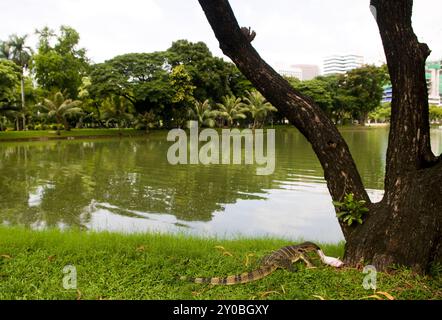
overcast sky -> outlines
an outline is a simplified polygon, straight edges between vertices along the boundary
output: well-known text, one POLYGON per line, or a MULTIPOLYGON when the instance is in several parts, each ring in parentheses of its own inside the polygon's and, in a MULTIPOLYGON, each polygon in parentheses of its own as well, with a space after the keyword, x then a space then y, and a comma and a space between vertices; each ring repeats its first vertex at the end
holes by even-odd
MULTIPOLYGON (((214 54, 222 56, 218 44, 197 0, 16 0, 12 1, 0 0, 0 39, 6 40, 11 33, 30 34, 46 25, 57 30, 62 23, 73 27, 80 33, 82 46, 88 50, 88 56, 95 62, 101 62, 120 54, 132 52, 149 52, 167 49, 174 40, 183 39, 206 42, 214 54)), ((369 10, 369 0, 230 0, 241 26, 251 26, 258 34, 253 43, 264 58, 277 68, 297 63, 312 63, 321 65, 323 56, 338 53, 356 53, 364 56, 367 62, 374 63, 385 60, 377 26, 369 10)), ((431 59, 442 59, 442 0, 414 0, 414 28, 421 41, 427 42, 433 51, 431 59)))

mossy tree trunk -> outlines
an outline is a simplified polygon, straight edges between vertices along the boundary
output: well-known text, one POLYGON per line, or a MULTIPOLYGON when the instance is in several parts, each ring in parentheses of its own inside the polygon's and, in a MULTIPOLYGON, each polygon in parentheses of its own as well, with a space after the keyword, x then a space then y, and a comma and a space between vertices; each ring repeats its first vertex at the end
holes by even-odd
POLYGON ((442 161, 431 152, 430 141, 428 98, 425 76, 425 61, 429 54, 427 45, 419 43, 411 25, 413 0, 378 0, 370 3, 375 14, 384 46, 393 88, 392 112, 385 183, 385 196, 380 203, 371 203, 348 147, 335 125, 312 100, 298 92, 262 59, 250 43, 251 37, 238 24, 228 0, 198 0, 202 7, 224 53, 229 56, 241 71, 263 95, 272 104, 308 139, 321 163, 330 193, 334 201, 341 201, 346 194, 353 193, 356 199, 365 200, 370 210, 363 224, 349 227, 341 223, 346 242, 345 262, 352 265, 362 262, 374 264, 381 271, 395 264, 408 266, 419 272, 425 272, 432 262, 442 262, 441 230, 442 204, 442 161))

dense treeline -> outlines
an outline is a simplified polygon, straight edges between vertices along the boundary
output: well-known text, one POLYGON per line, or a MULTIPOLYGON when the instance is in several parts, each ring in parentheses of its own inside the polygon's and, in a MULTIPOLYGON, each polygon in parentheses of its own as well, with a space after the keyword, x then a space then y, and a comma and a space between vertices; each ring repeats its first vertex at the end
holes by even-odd
MULTIPOLYGON (((0 130, 47 129, 55 130, 88 127, 94 128, 101 127, 121 128, 132 127, 139 129, 185 127, 187 120, 197 120, 202 126, 227 126, 260 127, 267 124, 285 122, 273 107, 259 94, 233 64, 214 56, 203 42, 193 43, 186 40, 177 40, 168 50, 149 53, 131 53, 118 56, 99 64, 92 63, 87 57, 85 49, 77 47, 81 36, 72 28, 63 25, 57 33, 47 27, 36 31, 40 39, 35 50, 26 45, 27 37, 11 36, 7 41, 0 41, 0 130)), ((388 121, 389 107, 380 105, 383 91, 382 86, 389 80, 386 67, 365 66, 342 75, 321 77, 308 81, 300 81, 294 78, 288 79, 290 83, 307 96, 311 96, 338 124, 355 120, 364 123, 370 118, 376 121, 388 121)))

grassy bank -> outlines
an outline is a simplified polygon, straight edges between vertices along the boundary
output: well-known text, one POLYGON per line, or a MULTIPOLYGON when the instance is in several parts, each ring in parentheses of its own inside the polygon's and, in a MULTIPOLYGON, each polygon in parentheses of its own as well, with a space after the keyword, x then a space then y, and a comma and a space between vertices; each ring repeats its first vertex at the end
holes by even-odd
POLYGON ((20 131, 12 131, 0 132, 0 141, 21 141, 44 140, 57 139, 80 138, 114 137, 125 136, 123 137, 138 136, 145 135, 145 131, 141 131, 132 129, 121 129, 123 130, 115 129, 74 129, 70 131, 61 131, 60 135, 56 135, 56 131, 52 130, 20 131))
MULTIPOLYGON (((360 270, 352 269, 336 270, 330 267, 306 269, 300 264, 296 273, 279 270, 262 280, 248 284, 225 287, 193 284, 179 280, 178 276, 211 276, 232 274, 250 270, 258 264, 257 260, 271 250, 287 245, 287 241, 271 239, 252 240, 248 239, 230 240, 203 239, 181 236, 151 234, 130 236, 104 233, 88 233, 73 231, 63 233, 55 230, 39 232, 16 228, 0 227, 0 299, 323 299, 375 299, 373 290, 364 290, 362 286, 364 275, 360 270), (77 268, 78 290, 65 290, 62 285, 65 265, 73 265, 77 268)), ((387 292, 397 299, 441 299, 440 278, 421 277, 403 269, 392 274, 379 274, 377 279, 378 291, 387 292)), ((343 251, 343 245, 323 245, 324 250, 328 255, 341 256, 343 251)), ((382 293, 377 293, 378 298, 387 299, 382 293)))

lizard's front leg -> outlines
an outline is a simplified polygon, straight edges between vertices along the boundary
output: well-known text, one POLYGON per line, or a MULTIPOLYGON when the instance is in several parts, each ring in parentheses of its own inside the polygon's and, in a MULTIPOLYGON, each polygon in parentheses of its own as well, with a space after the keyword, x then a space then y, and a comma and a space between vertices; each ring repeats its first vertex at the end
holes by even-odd
POLYGON ((299 258, 302 260, 306 263, 307 267, 307 268, 311 269, 309 268, 316 268, 311 260, 306 255, 302 254, 301 255, 300 253, 299 258))

